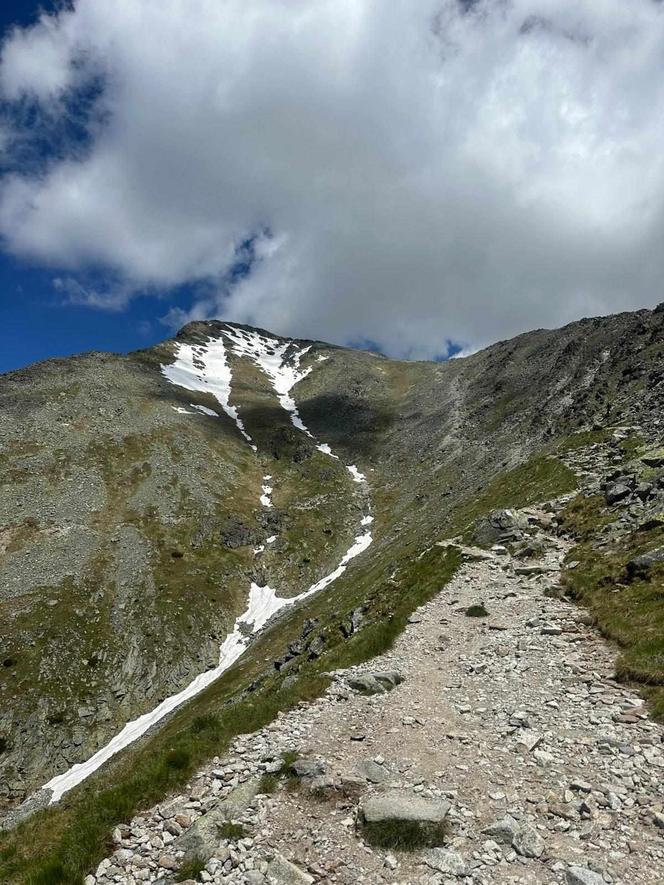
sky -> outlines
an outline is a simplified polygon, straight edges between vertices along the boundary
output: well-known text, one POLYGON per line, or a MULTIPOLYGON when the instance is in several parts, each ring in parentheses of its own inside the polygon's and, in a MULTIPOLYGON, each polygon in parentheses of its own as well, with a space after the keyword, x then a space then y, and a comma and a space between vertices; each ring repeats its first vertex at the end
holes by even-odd
POLYGON ((262 326, 277 333, 370 347, 400 358, 445 358, 533 328, 558 326, 585 316, 649 307, 661 302, 664 273, 664 5, 654 0, 293 0, 90 0, 40 4, 4 0, 0 23, 0 372, 39 359, 92 349, 131 350, 167 337, 190 319, 220 318, 262 326))

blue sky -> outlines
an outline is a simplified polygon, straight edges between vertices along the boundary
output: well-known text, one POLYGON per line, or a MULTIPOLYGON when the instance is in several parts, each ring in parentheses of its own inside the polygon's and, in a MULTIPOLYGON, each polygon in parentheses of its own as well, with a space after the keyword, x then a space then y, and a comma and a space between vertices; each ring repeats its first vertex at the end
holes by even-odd
MULTIPOLYGON (((0 253, 0 373, 27 365, 35 361, 90 350, 126 351, 149 346, 171 333, 156 317, 155 302, 148 298, 133 300, 125 311, 117 312, 102 312, 83 306, 65 305, 53 286, 53 279, 58 275, 57 269, 41 267, 28 261, 19 260, 3 249, 0 253)), ((16 0, 5 0, 0 6, 0 28, 3 34, 15 24, 25 26, 32 23, 39 8, 49 10, 50 4, 16 0)), ((167 304, 187 309, 193 295, 185 290, 172 295, 167 304)))
POLYGON ((5 0, 0 12, 3 39, 0 81, 0 372, 40 359, 93 349, 124 351, 151 345, 190 319, 216 317, 261 326, 283 335, 371 347, 398 358, 436 359, 535 329, 659 303, 664 267, 661 232, 664 221, 664 5, 650 0, 472 0, 352 0, 223 0, 88 0, 49 7, 58 13, 37 21, 35 3, 5 0))

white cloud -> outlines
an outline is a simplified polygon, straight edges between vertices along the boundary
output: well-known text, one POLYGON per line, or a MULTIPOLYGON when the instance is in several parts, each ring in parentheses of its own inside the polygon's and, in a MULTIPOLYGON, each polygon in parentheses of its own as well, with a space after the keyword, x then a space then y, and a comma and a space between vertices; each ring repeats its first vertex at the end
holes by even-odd
POLYGON ((78 0, 74 8, 7 37, 0 66, 0 85, 7 101, 27 97, 41 103, 49 119, 65 113, 63 98, 93 75, 104 77, 88 153, 54 160, 46 173, 6 177, 0 193, 0 231, 13 251, 76 273, 104 266, 124 293, 162 289, 192 281, 206 284, 193 316, 220 315, 287 333, 342 341, 368 337, 393 354, 430 357, 450 338, 470 347, 535 326, 556 325, 581 316, 660 302, 664 255, 660 245, 664 196, 664 16, 661 4, 643 0, 480 0, 467 11, 455 0, 190 0, 78 0), (259 241, 252 273, 229 289, 227 274, 238 244, 262 229, 272 233, 259 241))

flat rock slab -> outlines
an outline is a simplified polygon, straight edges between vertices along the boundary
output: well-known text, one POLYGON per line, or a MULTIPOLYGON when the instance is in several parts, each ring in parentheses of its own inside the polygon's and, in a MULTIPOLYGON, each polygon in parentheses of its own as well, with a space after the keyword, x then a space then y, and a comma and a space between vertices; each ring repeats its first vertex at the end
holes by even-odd
POLYGON ((372 797, 363 802, 361 808, 365 823, 377 823, 390 820, 407 821, 426 823, 443 823, 451 807, 449 802, 442 800, 421 798, 405 792, 392 792, 381 796, 372 797))
POLYGON ((290 770, 296 777, 305 779, 319 777, 325 774, 326 770, 326 764, 321 760, 313 759, 299 758, 292 763, 290 770))
POLYGON ((185 859, 196 856, 208 860, 219 846, 220 840, 219 829, 225 823, 239 817, 253 801, 260 788, 260 778, 256 777, 239 786, 223 801, 195 821, 190 828, 175 840, 175 847, 185 852, 185 859))
POLYGON ((272 885, 311 885, 315 881, 313 877, 303 871, 280 854, 276 853, 268 865, 267 876, 268 882, 272 885))

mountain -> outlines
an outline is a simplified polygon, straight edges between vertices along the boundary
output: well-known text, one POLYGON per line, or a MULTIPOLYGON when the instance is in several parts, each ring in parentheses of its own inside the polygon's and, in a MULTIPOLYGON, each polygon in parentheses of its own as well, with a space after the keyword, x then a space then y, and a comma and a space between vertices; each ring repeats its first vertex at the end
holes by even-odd
MULTIPOLYGON (((454 567, 452 550, 432 547, 438 539, 470 535, 477 519, 499 507, 519 507, 573 492, 580 479, 565 453, 604 439, 610 428, 639 428, 622 432, 637 448, 661 443, 660 415, 664 414, 664 308, 576 322, 559 330, 538 330, 446 363, 404 362, 320 342, 285 339, 260 329, 217 321, 190 323, 172 340, 126 356, 95 353, 41 363, 3 376, 0 382, 0 609, 2 621, 0 684, 0 803, 7 814, 30 797, 26 810, 66 796, 63 806, 131 768, 139 753, 200 720, 229 704, 269 695, 272 713, 296 699, 300 679, 316 694, 323 672, 379 647, 401 629, 409 614, 454 567)), ((201 736, 199 749, 180 766, 184 774, 208 746, 201 736)), ((179 776, 177 759, 160 785, 179 776)), ((115 811, 119 819, 134 809, 133 800, 115 811)))

